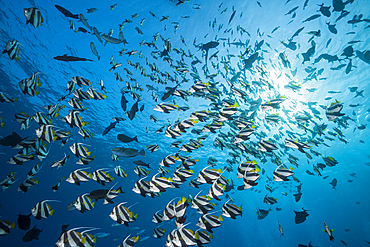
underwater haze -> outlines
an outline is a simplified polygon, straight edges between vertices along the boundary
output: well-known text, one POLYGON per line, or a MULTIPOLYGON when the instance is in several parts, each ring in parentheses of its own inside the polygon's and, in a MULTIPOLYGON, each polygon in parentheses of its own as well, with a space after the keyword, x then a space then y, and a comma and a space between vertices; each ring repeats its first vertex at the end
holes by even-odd
POLYGON ((370 0, 296 0, 224 1, 220 0, 94 1, 19 1, 0 1, 0 62, 0 136, 1 184, 0 199, 0 246, 231 246, 370 246, 370 200, 369 191, 370 154, 369 150, 370 92, 370 0))

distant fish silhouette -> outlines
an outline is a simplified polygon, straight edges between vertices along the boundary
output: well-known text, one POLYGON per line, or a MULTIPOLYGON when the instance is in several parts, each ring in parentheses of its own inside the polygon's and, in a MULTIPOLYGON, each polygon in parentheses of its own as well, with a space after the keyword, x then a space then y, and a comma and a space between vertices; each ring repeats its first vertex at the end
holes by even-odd
POLYGON ((309 215, 309 214, 306 212, 310 210, 306 210, 303 208, 301 209, 304 211, 300 212, 294 211, 295 215, 296 214, 295 218, 295 222, 296 224, 300 224, 304 222, 309 215))
POLYGON ((335 177, 330 184, 334 187, 331 189, 336 189, 337 184, 337 180, 335 177))
POLYGON ((76 18, 74 19, 79 19, 79 15, 77 14, 72 14, 71 12, 64 8, 58 5, 55 5, 55 6, 61 13, 65 15, 65 17, 76 18))
POLYGON ((292 195, 295 197, 295 201, 297 202, 301 199, 302 193, 300 192, 297 193, 292 195))
POLYGON ((12 134, 5 137, 1 139, 0 140, 0 145, 5 146, 11 146, 13 148, 19 143, 23 140, 22 139, 16 132, 13 132, 12 134))
POLYGON ((72 56, 68 56, 67 54, 62 55, 64 56, 57 56, 53 58, 60 61, 64 61, 68 62, 73 61, 94 61, 89 59, 76 57, 72 56))

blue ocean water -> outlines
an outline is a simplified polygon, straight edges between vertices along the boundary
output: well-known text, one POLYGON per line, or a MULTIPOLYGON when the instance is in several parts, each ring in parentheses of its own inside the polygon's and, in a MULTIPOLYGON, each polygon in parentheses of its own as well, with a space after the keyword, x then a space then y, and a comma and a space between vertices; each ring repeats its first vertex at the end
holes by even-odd
MULTIPOLYGON (((1 179, 13 172, 17 172, 15 183, 0 193, 0 220, 16 221, 19 213, 30 214, 33 207, 42 200, 59 200, 48 204, 56 211, 48 219, 37 220, 31 215, 31 228, 35 225, 42 230, 39 239, 26 243, 21 240, 26 232, 17 227, 1 238, 0 246, 54 246, 61 233, 61 225, 70 224, 69 229, 77 227, 95 227, 99 229, 89 233, 109 232, 110 236, 99 238, 94 246, 118 246, 127 235, 135 236, 140 230, 145 229, 135 246, 164 246, 169 233, 177 227, 174 220, 166 221, 159 226, 167 231, 164 237, 157 239, 152 236, 156 224, 151 221, 155 212, 163 209, 173 198, 175 203, 182 197, 194 196, 202 189, 201 195, 207 195, 212 185, 204 183, 199 189, 188 186, 191 179, 196 179, 211 157, 218 160, 214 168, 226 170, 222 175, 236 186, 220 197, 221 201, 211 200, 217 206, 210 213, 220 217, 222 205, 232 198, 232 204, 243 207, 243 215, 233 219, 224 217, 220 227, 214 229, 213 238, 208 246, 307 246, 312 241, 312 246, 367 246, 370 240, 369 185, 368 175, 370 163, 368 129, 370 106, 368 95, 369 89, 369 19, 370 1, 333 1, 189 1, 176 5, 177 1, 150 1, 111 2, 103 1, 1 1, 1 26, 0 43, 4 49, 9 41, 17 40, 20 44, 18 61, 11 60, 7 54, 1 54, 1 92, 18 100, 13 103, 0 103, 3 124, 0 134, 3 138, 15 132, 23 138, 35 138, 39 124, 33 120, 28 130, 20 130, 21 125, 15 118, 15 114, 23 112, 32 117, 37 111, 47 114, 46 105, 60 104, 65 106, 51 122, 53 128, 70 132, 71 139, 62 148, 60 139, 47 145, 48 155, 41 161, 37 158, 20 165, 6 163, 20 150, 1 145, 1 179), (139 178, 134 172, 135 165, 132 161, 141 160, 150 164, 148 182, 157 172, 160 162, 168 155, 174 155, 179 151, 179 156, 190 156, 199 162, 190 168, 195 174, 177 188, 171 188, 154 198, 133 193, 132 189, 139 178), (97 91, 107 96, 104 100, 82 100, 86 110, 79 114, 94 137, 83 139, 77 129, 60 120, 73 109, 67 102, 74 97, 67 89, 67 83, 73 76, 81 76, 89 80, 97 91), (89 212, 66 211, 67 206, 81 195, 99 189, 108 189, 117 182, 124 192, 116 197, 113 204, 103 205, 102 200, 97 201, 94 208, 89 212), (56 8, 55 3, 75 14, 82 13, 91 27, 95 27, 102 36, 113 29, 113 36, 118 40, 121 25, 126 44, 101 43, 95 35, 72 30, 70 24, 90 30, 76 19, 66 17, 56 8), (82 167, 89 173, 101 168, 111 168, 108 172, 114 179, 113 183, 103 186, 92 179, 78 186, 65 181, 71 172, 82 167), (199 121, 175 139, 164 135, 167 127, 190 117, 193 112, 203 110, 214 112, 205 122, 199 121), (261 170, 255 187, 243 190, 243 179, 235 177, 238 165, 247 160, 256 160, 261 170), (138 202, 131 209, 139 217, 127 226, 111 226, 115 223, 109 216, 114 206, 125 201, 128 207, 138 202), (255 131, 245 143, 245 151, 232 142, 239 131, 233 124, 239 116, 245 116, 253 122, 255 131), (218 118, 223 99, 231 99, 238 110, 213 133, 200 130, 218 118), (86 166, 76 165, 77 159, 68 148, 74 143, 83 143, 96 159, 86 166), (19 82, 37 72, 40 79, 39 95, 33 97, 22 93, 19 82), (184 99, 173 94, 162 102, 167 86, 187 91, 199 81, 210 84, 184 99), (139 150, 144 149, 146 155, 112 161, 111 149, 122 146, 139 150), (17 191, 18 185, 26 179, 28 171, 38 163, 43 164, 42 170, 34 176, 39 182, 25 193, 17 191), (132 91, 140 96, 139 107, 144 107, 131 121, 121 107, 122 88, 125 92, 128 112, 137 100, 132 98, 132 91), (26 22, 23 8, 38 7, 43 17, 43 24, 36 28, 26 22), (293 168, 295 180, 290 176, 286 182, 272 181, 274 170, 280 165, 293 168), (343 105, 342 116, 329 122, 325 108, 338 101, 343 105), (190 108, 184 111, 174 110, 167 114, 153 110, 161 102, 190 108), (304 153, 284 146, 286 137, 310 145, 304 153), (183 145, 204 135, 208 135, 191 153, 178 150, 183 145), (287 97, 279 107, 265 112, 260 105, 279 97, 287 97), (270 140, 279 148, 271 153, 257 150, 260 140, 270 140), (333 157, 339 164, 319 169, 321 176, 314 172, 313 165, 324 164, 323 157, 333 157), (63 54, 94 60, 66 62, 52 59, 63 54), (302 211, 304 207, 309 215, 303 223, 295 224, 295 211, 302 211), (138 138, 139 142, 123 143, 117 140, 118 133, 138 138), (115 116, 125 118, 104 136, 102 134, 115 116), (50 166, 66 155, 73 155, 60 170, 50 166), (112 169, 119 164, 128 174, 127 178, 118 177, 112 169), (279 113, 280 119, 277 123, 267 123, 265 115, 279 113), (324 220, 333 230, 334 241, 330 241, 324 229, 324 220), (257 209, 271 209, 265 219, 257 219, 257 209), (266 195, 277 199, 277 204, 270 205, 263 202, 266 195), (112 58, 123 65, 110 72, 112 58), (329 7, 329 17, 320 12, 320 4, 329 7), (206 44, 212 41, 219 42, 205 54, 206 44), (290 155, 298 158, 298 168, 288 161, 290 155), (151 153, 146 146, 156 144, 160 150, 151 153), (90 42, 95 44, 100 60, 91 51, 90 42), (296 201, 297 187, 302 184, 301 198, 296 201), (216 138, 221 139, 225 147, 221 148, 214 144, 216 138), (178 148, 170 148, 171 142, 182 140, 178 148), (248 60, 256 53, 258 58, 247 67, 248 60), (51 188, 63 178, 59 188, 55 193, 51 188), (99 82, 102 78, 107 92, 100 90, 99 82), (245 96, 236 95, 235 89, 245 92, 245 96), (324 125, 328 125, 320 134, 317 128, 324 125), (304 122, 298 122, 299 116, 309 118, 304 122), (88 8, 97 8, 94 13, 86 13, 88 8), (155 43, 155 47, 148 47, 144 42, 155 43), (337 180, 336 190, 332 188, 333 179, 337 180), (158 118, 157 123, 149 119, 151 115, 158 118), (124 68, 132 72, 131 81, 124 68), (154 133, 165 125, 163 133, 154 133), (130 57, 128 51, 139 51, 130 57), (279 222, 282 227, 284 235, 279 232, 279 222), (290 68, 281 58, 289 60, 290 68), (259 101, 258 107, 253 107, 254 101, 259 101), (163 51, 168 51, 168 55, 160 56, 163 51), (151 92, 146 85, 155 87, 151 92), (321 35, 311 35, 319 30, 321 35), (265 188, 271 186, 272 194, 265 188), (127 49, 120 57, 121 49, 127 49), (117 72, 123 80, 117 80, 117 72), (220 92, 212 93, 214 87, 220 92)), ((186 210, 186 228, 195 231, 201 214, 189 206, 186 210)), ((164 177, 171 177, 181 162, 177 161, 164 177)), ((88 86, 82 86, 82 91, 87 91, 88 86)))

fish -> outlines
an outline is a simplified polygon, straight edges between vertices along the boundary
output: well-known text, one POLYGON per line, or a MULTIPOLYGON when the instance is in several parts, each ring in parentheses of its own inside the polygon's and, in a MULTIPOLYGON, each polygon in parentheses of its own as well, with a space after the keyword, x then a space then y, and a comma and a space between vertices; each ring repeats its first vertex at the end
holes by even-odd
POLYGON ((5 48, 2 52, 3 54, 7 53, 10 59, 13 60, 18 61, 19 59, 19 47, 20 43, 18 41, 14 40, 12 41, 8 41, 5 48))
POLYGON ((198 223, 196 225, 201 228, 206 230, 209 232, 213 233, 213 230, 211 229, 221 226, 221 223, 223 220, 222 216, 216 217, 218 216, 208 214, 203 214, 199 219, 198 223))
POLYGON ((29 230, 31 224, 31 220, 30 216, 33 214, 25 215, 20 214, 18 215, 17 224, 19 229, 24 230, 29 230))
POLYGON ((77 19, 79 19, 79 15, 77 14, 72 14, 71 12, 64 8, 58 5, 53 5, 66 17, 77 19))
POLYGON ((86 193, 80 196, 75 200, 74 207, 82 213, 86 212, 87 211, 91 211, 93 207, 94 209, 95 203, 96 202, 92 202, 91 198, 86 195, 89 193, 86 193))
POLYGON ((98 9, 93 7, 94 8, 91 8, 87 9, 87 13, 93 13, 97 11, 98 11, 98 9))
POLYGON ((32 209, 32 214, 37 220, 46 219, 54 214, 54 209, 50 209, 52 208, 46 203, 49 202, 59 202, 61 201, 53 200, 45 200, 38 202, 32 209))
POLYGON ((72 62, 70 61, 94 61, 89 59, 77 57, 73 56, 69 56, 66 54, 62 55, 64 56, 57 56, 53 58, 60 61, 72 62))
POLYGON ((332 189, 336 189, 337 183, 337 179, 335 178, 329 183, 333 186, 332 189))
POLYGON ((111 129, 115 128, 116 124, 120 121, 113 121, 115 122, 111 122, 109 126, 107 126, 103 132, 102 136, 103 134, 103 136, 107 134, 111 129))
POLYGON ((128 117, 129 117, 130 120, 134 120, 132 119, 134 118, 136 113, 139 111, 138 106, 138 102, 140 101, 140 97, 133 105, 130 110, 129 113, 128 117))
POLYGON ((92 42, 90 42, 90 47, 92 52, 98 59, 100 62, 100 57, 94 43, 92 42))
POLYGON ((267 218, 267 216, 271 210, 271 208, 268 210, 266 210, 258 208, 257 211, 257 219, 260 220, 264 219, 266 216, 267 218))
POLYGON ((229 25, 233 19, 236 13, 236 10, 233 10, 233 12, 229 19, 228 24, 229 25))
POLYGON ((12 132, 12 134, 4 137, 0 139, 0 145, 5 146, 11 146, 13 148, 19 144, 19 143, 24 139, 20 137, 16 132, 12 132))
POLYGON ((302 22, 303 23, 314 20, 320 17, 322 15, 318 14, 314 14, 316 15, 313 15, 309 17, 302 22))
POLYGON ((139 236, 129 238, 130 236, 129 234, 124 240, 118 247, 129 247, 134 246, 137 241, 139 240, 139 236))
POLYGON ((61 184, 61 182, 65 177, 62 178, 62 179, 58 181, 58 183, 54 186, 51 187, 54 193, 55 192, 59 189, 59 188, 61 184))
POLYGON ((114 179, 114 177, 111 177, 108 173, 104 171, 104 168, 100 169, 98 169, 94 171, 90 177, 97 182, 103 185, 104 187, 106 183, 112 183, 114 179))
POLYGON ((328 234, 330 241, 334 241, 334 240, 333 233, 332 235, 333 230, 329 228, 329 227, 324 220, 324 229, 325 227, 324 232, 326 232, 328 234))
POLYGON ((43 16, 42 18, 41 12, 38 8, 32 7, 30 8, 24 8, 24 14, 27 21, 26 20, 26 24, 30 23, 32 25, 36 28, 41 26, 44 21, 43 16))
POLYGON ((27 232, 22 239, 22 241, 27 242, 29 242, 33 240, 39 240, 39 236, 42 231, 42 230, 36 228, 36 224, 32 229, 27 232))
POLYGON ((14 229, 16 225, 16 222, 12 223, 10 221, 4 220, 0 220, 0 236, 2 236, 6 235, 10 233, 10 229, 14 229))
POLYGON ((120 224, 125 224, 127 227, 129 223, 132 222, 136 221, 138 214, 134 215, 133 212, 130 212, 129 209, 131 207, 136 204, 131 205, 129 208, 123 206, 126 202, 123 202, 114 207, 112 211, 109 216, 112 217, 110 218, 120 224))
POLYGON ((272 205, 278 202, 278 201, 277 199, 273 197, 268 197, 267 194, 264 198, 264 203, 269 204, 267 205, 272 205))
POLYGON ((137 138, 137 136, 136 136, 132 138, 127 136, 123 134, 118 134, 117 137, 118 140, 125 143, 129 143, 133 141, 136 141, 138 144, 139 142, 137 138))
POLYGON ((153 237, 158 238, 160 238, 164 236, 166 231, 164 231, 166 230, 158 227, 156 227, 155 229, 154 227, 153 234, 152 233, 153 237))
POLYGON ((309 214, 306 212, 310 210, 304 210, 306 209, 302 208, 303 211, 294 211, 295 215, 295 224, 300 224, 304 222, 309 215, 309 214))
POLYGON ((72 172, 66 180, 67 182, 76 184, 79 187, 81 182, 85 182, 89 181, 90 175, 86 172, 82 170, 87 169, 89 168, 80 168, 82 169, 78 169, 72 172))
POLYGON ((324 16, 329 17, 331 16, 331 14, 330 10, 331 6, 324 6, 324 4, 319 4, 317 5, 321 8, 319 10, 324 16))
POLYGON ((112 153, 120 157, 134 157, 140 154, 140 155, 145 157, 145 151, 143 150, 139 151, 135 149, 121 147, 121 148, 118 147, 111 150, 112 153))

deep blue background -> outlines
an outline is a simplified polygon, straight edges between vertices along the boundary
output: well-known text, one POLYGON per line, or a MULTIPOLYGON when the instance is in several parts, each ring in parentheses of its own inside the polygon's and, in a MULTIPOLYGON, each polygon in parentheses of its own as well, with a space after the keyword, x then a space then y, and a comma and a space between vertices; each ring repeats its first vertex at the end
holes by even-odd
MULTIPOLYGON (((299 158, 300 168, 293 170, 302 183, 302 199, 296 204, 293 195, 298 184, 294 182, 272 183, 272 187, 277 189, 271 194, 279 200, 276 206, 282 208, 281 212, 275 211, 275 204, 269 215, 261 221, 257 220, 256 208, 269 209, 264 203, 266 175, 271 177, 276 165, 269 160, 266 164, 258 163, 267 171, 254 190, 232 191, 230 195, 235 199, 235 204, 243 206, 243 216, 234 220, 226 218, 221 227, 214 230, 214 238, 209 246, 227 246, 231 243, 235 246, 295 246, 313 241, 314 246, 339 246, 342 239, 350 246, 365 246, 370 237, 368 178, 369 167, 364 164, 370 160, 368 140, 369 129, 360 130, 355 127, 369 122, 369 65, 353 56, 353 71, 346 75, 343 68, 337 72, 330 69, 348 61, 329 63, 324 60, 313 65, 313 60, 323 53, 340 56, 349 41, 358 40, 362 42, 353 45, 355 50, 363 51, 369 48, 368 27, 370 23, 363 22, 353 25, 346 23, 355 15, 363 14, 365 18, 369 18, 370 2, 358 0, 344 8, 351 13, 336 23, 337 35, 330 33, 325 22, 334 23, 340 13, 334 11, 329 18, 322 16, 318 19, 302 24, 303 20, 317 13, 319 1, 310 0, 307 7, 303 10, 303 1, 260 1, 263 7, 259 7, 255 1, 225 1, 219 9, 220 1, 191 1, 179 6, 167 0, 121 2, 113 11, 108 8, 116 2, 98 1, 61 2, 51 1, 0 1, 0 12, 1 29, 0 42, 4 48, 8 40, 18 40, 21 44, 19 61, 11 61, 6 54, 0 56, 0 90, 19 100, 13 104, 1 103, 0 110, 5 126, 0 131, 2 137, 15 131, 23 137, 34 136, 38 124, 34 122, 28 130, 20 131, 20 124, 15 121, 14 114, 22 111, 32 115, 38 111, 46 112, 42 107, 48 104, 55 104, 61 96, 66 94, 67 82, 71 77, 79 75, 91 80, 95 88, 99 88, 98 83, 103 78, 107 91, 107 99, 103 101, 88 100, 82 103, 88 109, 79 115, 89 123, 88 128, 95 138, 83 140, 75 128, 71 129, 61 121, 54 119, 52 124, 76 135, 61 149, 59 141, 49 145, 50 153, 42 162, 45 166, 36 176, 40 183, 23 194, 16 191, 17 185, 25 179, 27 173, 39 160, 28 162, 23 166, 10 165, 5 162, 19 151, 6 147, 1 147, 1 178, 13 171, 17 171, 19 180, 0 195, 0 210, 1 220, 16 221, 18 213, 28 214, 37 202, 47 199, 61 200, 61 203, 50 203, 56 214, 45 220, 38 221, 32 217, 31 228, 35 224, 43 230, 38 241, 27 243, 21 242, 25 232, 17 228, 1 238, 0 246, 53 246, 60 234, 62 224, 71 224, 70 227, 91 226, 100 228, 97 232, 111 232, 112 236, 98 240, 96 246, 114 246, 120 244, 112 239, 129 233, 133 235, 139 230, 129 230, 133 227, 147 229, 140 237, 151 235, 155 225, 151 220, 154 212, 162 209, 174 197, 196 195, 200 190, 188 187, 188 181, 178 189, 170 189, 157 198, 144 198, 131 191, 138 177, 133 171, 135 166, 132 161, 140 159, 151 164, 155 171, 150 170, 148 181, 155 172, 161 159, 170 154, 176 153, 178 149, 169 147, 174 140, 154 132, 169 121, 185 120, 194 110, 208 110, 210 102, 200 98, 190 97, 188 102, 178 97, 170 97, 180 106, 190 106, 187 112, 176 111, 166 114, 153 111, 155 104, 145 85, 151 85, 158 89, 159 98, 163 95, 166 86, 175 86, 171 81, 166 85, 157 85, 127 64, 128 59, 145 67, 147 74, 151 73, 145 59, 151 63, 155 62, 161 71, 167 71, 174 77, 174 70, 165 62, 150 56, 151 48, 138 45, 143 40, 150 42, 156 32, 170 39, 173 48, 182 48, 195 54, 203 63, 196 66, 203 81, 207 82, 201 68, 205 64, 200 50, 192 45, 195 37, 198 45, 221 37, 244 42, 249 39, 252 46, 263 39, 266 43, 262 46, 263 62, 258 62, 270 75, 270 80, 280 93, 289 98, 283 104, 285 108, 294 111, 288 115, 279 111, 285 120, 295 122, 293 117, 308 109, 303 103, 316 101, 320 105, 328 105, 336 99, 345 104, 342 111, 353 119, 348 129, 342 129, 348 144, 341 143, 335 136, 335 141, 324 140, 330 147, 321 146, 312 148, 326 156, 332 156, 340 162, 337 166, 324 169, 323 176, 330 176, 325 180, 320 177, 307 175, 306 170, 312 171, 312 164, 323 162, 321 157, 314 156, 312 161, 296 150, 288 151, 299 158), (103 205, 101 200, 91 212, 67 212, 66 207, 80 195, 103 187, 92 180, 79 186, 63 181, 58 191, 54 194, 51 189, 60 179, 78 168, 76 157, 71 157, 66 166, 59 169, 49 169, 52 163, 71 153, 68 147, 75 142, 88 143, 88 150, 98 157, 90 165, 89 173, 98 168, 123 166, 128 174, 126 179, 115 177, 126 193, 115 198, 113 205, 103 205), (124 65, 115 70, 126 80, 124 68, 129 69, 144 90, 139 105, 145 104, 145 109, 133 119, 117 124, 116 128, 103 137, 102 132, 115 116, 125 117, 120 105, 121 91, 125 83, 116 81, 113 72, 108 72, 111 66, 108 59, 112 56, 124 65), (123 33, 129 44, 125 46, 112 44, 102 45, 94 35, 73 32, 69 27, 69 21, 53 5, 58 4, 77 14, 82 12, 90 24, 104 34, 110 29, 114 30, 114 37, 118 37, 118 24, 135 13, 140 16, 124 27, 123 33), (146 157, 128 158, 113 162, 110 156, 112 148, 123 145, 115 138, 120 133, 138 137, 140 143, 131 143, 125 146, 140 150, 150 144, 159 144, 160 150, 152 154, 147 152, 146 157), (112 227, 113 222, 109 216, 113 206, 125 200, 129 205, 140 202, 130 209, 139 215, 138 220, 128 226, 112 227), (39 71, 41 83, 40 96, 32 97, 22 94, 17 82, 39 71), (283 88, 290 80, 284 75, 290 71, 282 67, 278 54, 284 51, 287 55, 293 70, 297 68, 296 82, 302 84, 302 90, 295 92, 283 88), (39 7, 45 21, 38 29, 26 23, 22 8, 39 7), (317 49, 310 62, 303 63, 302 54, 311 46, 307 41, 311 36, 305 32, 321 29, 322 36, 315 39, 317 49), (296 51, 289 50, 281 44, 302 26, 306 27, 295 40, 298 46, 296 51), (57 61, 52 57, 64 54, 88 58, 95 61, 69 63, 57 61), (309 66, 325 70, 318 80, 302 81, 308 74, 303 70, 309 66), (294 210, 299 211, 302 207, 311 210, 305 223, 298 225, 294 223, 294 210), (117 55, 122 48, 143 51, 144 58, 117 55), (324 219, 334 231, 335 243, 330 242, 326 233, 322 232, 324 219), (364 91, 364 97, 357 97, 348 90, 348 86, 355 86, 364 91), (98 62, 90 49, 91 40, 95 43, 101 58, 98 62), (169 20, 161 22, 150 15, 150 10, 160 17, 170 15, 169 20), (246 29, 252 37, 245 34, 241 35, 236 31, 238 24, 246 29), (298 5, 295 18, 285 13, 298 5), (335 191, 329 183, 334 178, 338 178, 338 185, 335 191), (285 236, 281 238, 278 229, 278 220, 284 229, 285 236), (237 11, 234 18, 228 26, 233 5, 237 11), (159 118, 157 124, 148 119, 151 113, 159 118), (97 7, 97 12, 86 14, 86 8, 97 7), (217 23, 214 32, 209 25, 216 17, 217 23), (175 35, 173 22, 179 22, 179 27, 175 35), (201 9, 192 9, 194 3, 201 4, 201 9), (141 35, 134 30, 138 26, 145 34, 141 35), (139 26, 140 18, 145 18, 144 27, 139 26), (180 34, 185 38, 187 46, 181 43, 180 34), (308 88, 317 88, 316 93, 307 92, 308 88), (327 94, 331 90, 342 92, 338 94, 327 94), (357 173, 357 178, 350 177, 349 173, 357 173), (271 35, 272 30, 277 26, 281 27, 271 35), (326 44, 330 37, 332 41, 326 49, 326 44), (223 33, 230 27, 234 32, 223 33), (361 104, 353 109, 350 104, 361 104), (219 24, 223 24, 221 30, 217 32, 219 24), (283 196, 280 192, 288 192, 288 196, 283 196), (257 31, 265 34, 259 38, 257 31), (190 19, 180 18, 188 14, 190 19), (329 95, 333 99, 325 100, 329 95)), ((194 168, 195 176, 207 163, 209 156, 219 159, 218 166, 223 168, 231 151, 217 149, 212 146, 216 134, 210 134, 201 148, 190 154, 194 159, 201 159, 194 168)), ((229 53, 237 55, 245 51, 220 40, 218 60, 211 60, 216 63, 229 53)), ((256 125, 270 137, 283 125, 284 130, 291 130, 283 123, 271 127, 271 132, 264 128, 264 112, 259 111, 256 125)), ((196 224, 200 215, 193 209, 187 208, 189 229, 197 230, 196 224)), ((164 246, 167 235, 161 239, 150 238, 144 242, 137 242, 137 246, 164 246)), ((332 131, 335 124, 327 120, 324 110, 317 106, 323 120, 315 122, 328 124, 328 130, 332 131)), ((272 93, 266 92, 259 95, 249 95, 253 100, 261 96, 264 101, 273 98, 272 93)), ((228 178, 232 178, 237 185, 243 184, 234 172, 224 174, 228 178)), ((192 76, 186 75, 189 82, 181 85, 180 89, 187 90, 193 83, 192 76)), ((163 224, 167 234, 176 227, 173 221, 163 224)), ((196 136, 189 131, 180 138, 185 143, 196 136)), ((60 116, 65 116, 71 108, 65 101, 61 103, 67 107, 60 111, 60 116)), ((249 81, 258 80, 259 73, 247 73, 249 81)), ((238 71, 239 58, 232 58, 233 68, 238 71)), ((174 62, 182 58, 173 51, 170 55, 174 62)), ((294 124, 287 122, 298 133, 304 137, 305 132, 296 128, 294 124)), ((208 193, 210 185, 201 185, 202 194, 208 193)), ((135 101, 127 94, 128 110, 135 101)), ((158 49, 163 50, 163 43, 160 39, 156 42, 158 49)), ((227 86, 226 80, 219 75, 216 79, 227 86)), ((76 27, 84 27, 81 22, 73 19, 76 27)), ((226 126, 220 130, 226 134, 230 128, 226 126)), ((190 69, 191 58, 184 58, 190 69)), ((240 109, 248 109, 249 105, 241 104, 240 109)), ((216 72, 208 61, 211 74, 216 72)), ((202 128, 205 123, 198 123, 195 128, 202 128)), ((324 1, 325 6, 332 5, 332 1, 324 1)), ((226 201, 224 197, 216 210, 226 201)), ((250 141, 258 141, 253 135, 250 141)), ((217 50, 212 49, 209 56, 217 50)), ((221 62, 220 69, 224 72, 221 62)), ((278 143, 284 143, 282 138, 278 143)))

